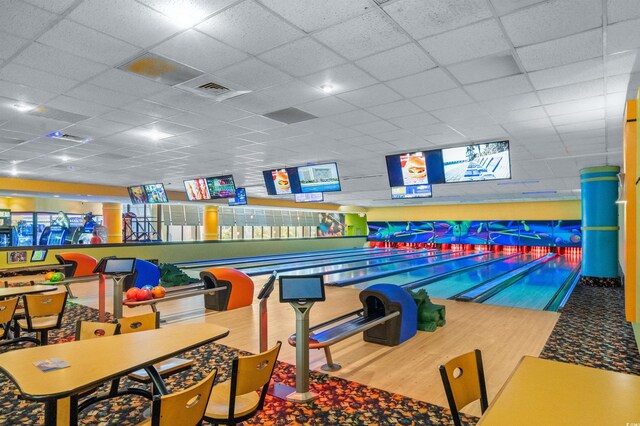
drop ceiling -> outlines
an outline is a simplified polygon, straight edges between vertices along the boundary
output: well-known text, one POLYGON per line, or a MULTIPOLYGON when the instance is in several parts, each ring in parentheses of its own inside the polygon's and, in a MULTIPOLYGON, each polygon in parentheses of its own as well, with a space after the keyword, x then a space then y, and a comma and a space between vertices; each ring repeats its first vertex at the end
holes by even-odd
POLYGON ((0 17, 0 162, 4 176, 126 186, 161 181, 171 190, 181 190, 184 178, 232 173, 254 198, 266 196, 261 170, 322 161, 338 161, 344 191, 325 195, 328 202, 367 206, 413 204, 419 201, 391 201, 384 159, 385 154, 458 145, 478 141, 510 139, 512 147, 512 181, 434 186, 432 203, 579 198, 579 168, 622 163, 622 120, 626 99, 632 99, 640 82, 640 6, 636 0, 387 0, 257 0, 110 0, 4 0, 0 17), (144 55, 163 58, 197 71, 197 85, 210 82, 229 88, 235 96, 220 101, 178 85, 174 86, 128 72, 124 65, 144 55), (264 117, 268 113, 294 107, 317 118, 290 124, 264 117), (79 139, 47 138, 56 131, 79 139))

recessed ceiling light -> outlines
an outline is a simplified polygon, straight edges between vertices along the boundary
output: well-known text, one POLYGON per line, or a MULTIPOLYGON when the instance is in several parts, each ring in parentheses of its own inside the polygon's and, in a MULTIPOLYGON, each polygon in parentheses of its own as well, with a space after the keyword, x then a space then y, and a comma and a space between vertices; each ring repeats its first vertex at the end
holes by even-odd
POLYGON ((13 176, 17 176, 19 173, 17 169, 14 168, 10 170, 10 174, 13 176))
POLYGON ((324 84, 320 86, 321 90, 326 93, 330 93, 333 91, 334 87, 330 84, 324 84))
POLYGON ((58 198, 61 196, 59 195, 53 195, 54 198, 58 198))
POLYGON ((159 140, 174 136, 168 133, 163 132, 153 129, 150 130, 146 132, 146 136, 154 140, 159 140))
POLYGON ((184 4, 177 5, 170 4, 162 8, 161 12, 168 16, 176 25, 182 29, 185 29, 191 27, 201 21, 205 16, 207 15, 197 8, 184 4))
POLYGON ((62 162, 66 162, 70 160, 70 158, 68 156, 64 155, 59 157, 58 157, 62 162))
POLYGON ((36 106, 21 103, 17 103, 12 105, 13 108, 21 112, 28 112, 34 109, 35 107, 36 106))

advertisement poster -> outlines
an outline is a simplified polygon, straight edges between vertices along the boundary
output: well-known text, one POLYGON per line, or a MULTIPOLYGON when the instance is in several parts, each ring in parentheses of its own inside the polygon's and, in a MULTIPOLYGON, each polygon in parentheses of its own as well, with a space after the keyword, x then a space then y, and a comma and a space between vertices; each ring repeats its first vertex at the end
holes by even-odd
POLYGON ((426 159, 423 152, 418 152, 416 153, 403 155, 400 157, 404 186, 409 185, 428 184, 426 164, 426 159))
POLYGON ((11 225, 11 210, 7 209, 0 209, 0 227, 10 227, 11 225))
POLYGON ((286 169, 276 170, 272 171, 272 178, 274 182, 274 185, 277 195, 290 194, 292 193, 290 185, 289 177, 286 169))
POLYGON ((211 198, 209 192, 206 179, 200 178, 196 179, 184 181, 185 187, 187 193, 188 199, 192 201, 203 200, 207 200, 211 198))
POLYGON ((298 167, 298 174, 302 191, 303 193, 340 191, 341 189, 336 163, 329 163, 325 164, 298 167))
POLYGON ((132 186, 134 187, 129 187, 130 198, 134 204, 142 204, 147 203, 147 195, 145 190, 143 186, 132 186))
POLYGON ((27 261, 27 252, 25 251, 11 251, 9 252, 8 253, 8 263, 23 263, 27 261))
POLYGON ((328 213, 319 213, 319 224, 317 228, 317 233, 318 237, 338 237, 345 236, 345 218, 344 214, 328 213))

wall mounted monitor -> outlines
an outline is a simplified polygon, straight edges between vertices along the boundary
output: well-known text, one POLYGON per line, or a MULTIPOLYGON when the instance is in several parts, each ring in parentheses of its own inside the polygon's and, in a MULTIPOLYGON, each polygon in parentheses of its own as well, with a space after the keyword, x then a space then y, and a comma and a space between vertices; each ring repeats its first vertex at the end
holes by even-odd
POLYGON ((135 186, 128 187, 129 196, 132 204, 144 204, 148 202, 147 194, 143 185, 135 186))
POLYGON ((228 199, 228 205, 230 206, 234 206, 247 205, 246 189, 244 188, 236 188, 235 197, 231 198, 228 199))
POLYGON ((232 175, 225 175, 221 176, 211 177, 206 179, 209 193, 210 199, 229 198, 234 197, 236 192, 235 182, 232 175))
POLYGON ((424 198, 432 198, 432 185, 407 185, 409 186, 393 187, 391 189, 391 199, 401 199, 424 198))
POLYGON ((388 171, 389 183, 392 188, 411 185, 419 185, 444 183, 444 174, 440 149, 430 151, 421 151, 391 155, 386 156, 387 170, 388 171))
POLYGON ((298 167, 298 177, 300 182, 301 192, 305 193, 322 192, 330 192, 341 191, 340 183, 337 165, 334 161, 333 163, 328 163, 304 166, 298 167))
POLYGON ((316 202, 320 202, 324 201, 324 195, 321 191, 317 193, 311 193, 295 194, 295 202, 297 203, 316 202))
POLYGON ((325 300, 325 295, 324 284, 322 275, 311 275, 307 276, 282 276, 279 278, 280 302, 288 302, 305 303, 325 300))
POLYGON ((40 262, 44 261, 47 255, 48 250, 44 249, 46 250, 33 250, 32 252, 30 261, 33 262, 40 262))
POLYGON ((135 258, 111 258, 106 260, 104 267, 104 275, 125 275, 133 273, 135 268, 135 258))
POLYGON ((293 167, 285 168, 263 171, 263 175, 268 195, 285 195, 295 193, 300 193, 302 192, 299 181, 297 168, 293 167))
POLYGON ((209 192, 206 178, 196 178, 198 179, 185 180, 184 184, 188 199, 189 201, 207 200, 211 198, 209 192))
POLYGON ((499 141, 493 142, 442 149, 442 156, 446 183, 468 182, 494 180, 511 179, 511 173, 509 141, 499 141))
POLYGON ((147 195, 147 203, 151 204, 166 203, 168 202, 167 194, 166 194, 164 186, 162 183, 152 184, 144 185, 145 191, 147 195))

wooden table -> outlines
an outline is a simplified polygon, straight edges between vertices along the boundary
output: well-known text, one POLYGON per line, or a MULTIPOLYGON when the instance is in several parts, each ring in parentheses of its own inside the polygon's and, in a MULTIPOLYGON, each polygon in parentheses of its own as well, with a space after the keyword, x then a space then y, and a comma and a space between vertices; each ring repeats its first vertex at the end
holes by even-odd
POLYGON ((57 289, 51 286, 45 285, 26 285, 28 286, 8 287, 4 288, 0 288, 0 299, 10 297, 18 296, 26 294, 30 294, 47 292, 52 291, 57 289))
POLYGON ((604 426, 608 425, 623 426, 640 424, 640 376, 631 375, 525 356, 502 388, 481 419, 477 426, 540 426, 569 425, 573 426, 590 425, 604 426))
POLYGON ((141 368, 145 368, 152 378, 159 375, 153 364, 181 353, 225 337, 230 331, 226 328, 210 324, 188 324, 141 332, 30 348, 0 354, 0 370, 14 382, 25 399, 45 402, 45 425, 77 425, 77 394, 84 389, 93 387, 125 375, 141 368), (47 372, 41 371, 32 363, 55 357, 60 358, 70 364, 70 367, 47 372))

